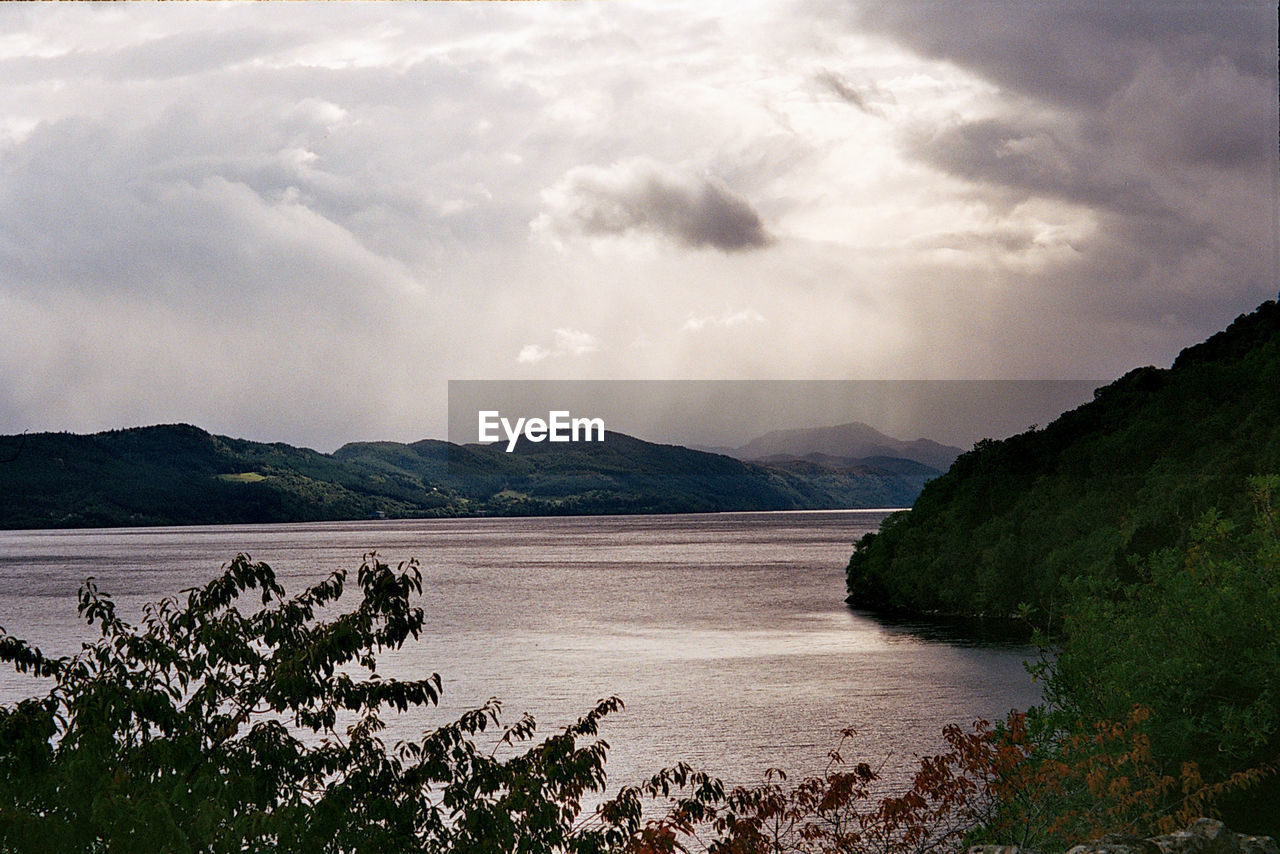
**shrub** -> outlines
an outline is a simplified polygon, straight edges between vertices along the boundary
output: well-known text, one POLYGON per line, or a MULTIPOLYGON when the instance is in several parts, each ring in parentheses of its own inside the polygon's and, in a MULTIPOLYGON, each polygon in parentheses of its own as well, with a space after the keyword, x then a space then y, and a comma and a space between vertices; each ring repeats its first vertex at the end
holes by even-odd
POLYGON ((509 758, 497 758, 497 747, 532 742, 536 725, 528 716, 501 730, 496 700, 422 736, 421 741, 384 745, 382 713, 433 705, 442 687, 438 674, 412 681, 379 678, 376 655, 419 635, 425 615, 411 600, 421 589, 421 573, 412 561, 393 570, 370 554, 356 574, 361 598, 355 610, 321 619, 345 592, 346 572, 338 572, 296 596, 288 598, 269 567, 240 554, 206 586, 147 607, 140 627, 128 625, 90 579, 80 593, 80 615, 100 628, 100 638, 75 657, 54 659, 0 631, 0 658, 23 672, 54 679, 49 694, 0 709, 0 851, 136 852, 584 852, 617 849, 639 829, 642 796, 673 784, 711 783, 682 766, 661 773, 647 786, 628 789, 584 821, 581 810, 583 795, 604 789, 606 744, 596 738, 599 720, 622 705, 617 698, 605 699, 573 725, 509 758), (260 600, 243 612, 238 601, 252 590, 260 600), (493 742, 487 751, 475 743, 483 732, 493 742))

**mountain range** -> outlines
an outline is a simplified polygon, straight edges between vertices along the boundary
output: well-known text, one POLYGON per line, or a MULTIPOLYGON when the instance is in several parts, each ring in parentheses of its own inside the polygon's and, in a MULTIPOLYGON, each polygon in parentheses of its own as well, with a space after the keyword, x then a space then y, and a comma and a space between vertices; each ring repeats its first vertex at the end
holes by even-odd
POLYGON ((561 444, 520 442, 511 454, 500 445, 458 445, 436 440, 350 443, 329 454, 280 443, 262 443, 216 435, 186 423, 115 430, 92 434, 46 433, 0 437, 0 528, 103 527, 494 515, 561 515, 887 507, 909 506, 925 482, 941 473, 939 469, 904 456, 893 456, 895 440, 884 437, 869 446, 886 453, 871 457, 849 456, 851 446, 810 441, 789 446, 777 436, 768 439, 773 459, 750 461, 679 446, 652 443, 619 433, 607 432, 604 441, 561 444), (828 454, 813 448, 831 448, 839 453, 828 454))
POLYGON ((778 462, 805 460, 825 465, 857 464, 898 466, 901 460, 913 461, 934 471, 945 471, 961 453, 961 449, 923 438, 909 441, 892 438, 864 423, 852 422, 828 427, 802 428, 771 431, 737 448, 705 447, 701 449, 749 461, 778 462))

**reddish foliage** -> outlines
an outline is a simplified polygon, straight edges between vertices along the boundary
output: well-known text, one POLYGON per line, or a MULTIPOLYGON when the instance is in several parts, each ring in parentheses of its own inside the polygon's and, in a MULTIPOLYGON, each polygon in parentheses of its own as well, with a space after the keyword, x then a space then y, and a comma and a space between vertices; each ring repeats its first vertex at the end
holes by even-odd
POLYGON ((1242 772, 1216 784, 1205 783, 1194 764, 1184 765, 1177 776, 1161 773, 1142 727, 1150 712, 1136 706, 1126 720, 1083 726, 1072 732, 1034 731, 1025 713, 1013 712, 998 728, 981 719, 967 731, 953 724, 943 730, 947 751, 921 759, 910 788, 901 794, 872 798, 878 770, 863 762, 848 766, 840 752, 855 733, 846 729, 824 773, 789 785, 785 774, 772 769, 761 784, 732 790, 719 800, 692 798, 677 802, 664 818, 649 822, 631 841, 632 854, 663 854, 700 847, 714 854, 922 854, 961 847, 968 842, 989 841, 1027 846, 1068 845, 1109 832, 1165 832, 1207 812, 1217 796, 1253 785, 1277 768, 1273 765, 1242 772))

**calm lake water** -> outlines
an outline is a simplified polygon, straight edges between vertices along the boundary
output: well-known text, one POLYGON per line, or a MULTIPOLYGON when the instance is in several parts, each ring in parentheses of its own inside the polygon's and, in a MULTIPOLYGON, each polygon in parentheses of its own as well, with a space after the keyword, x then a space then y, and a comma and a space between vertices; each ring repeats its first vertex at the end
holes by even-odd
MULTIPOLYGON (((883 510, 620 517, 436 520, 98 530, 0 532, 0 627, 54 655, 72 653, 91 635, 76 616, 76 590, 91 575, 128 619, 140 614, 142 604, 205 582, 239 551, 270 563, 291 593, 343 566, 353 571, 370 549, 392 563, 417 557, 423 570, 427 631, 422 641, 379 660, 382 675, 414 678, 440 672, 445 688, 440 708, 394 721, 389 738, 410 738, 496 696, 504 702, 504 721, 529 711, 546 733, 575 719, 602 697, 619 695, 627 708, 605 720, 601 734, 610 744, 610 789, 682 759, 733 782, 755 782, 769 767, 782 767, 791 777, 821 771, 842 727, 854 726, 859 739, 844 757, 877 763, 891 754, 885 779, 902 780, 916 755, 938 749, 943 724, 998 717, 1038 701, 1038 691, 1021 665, 1034 651, 1018 645, 965 642, 922 625, 887 625, 844 606, 844 567, 855 539, 878 526, 883 510)), ((0 673, 0 703, 34 693, 30 677, 0 673)))

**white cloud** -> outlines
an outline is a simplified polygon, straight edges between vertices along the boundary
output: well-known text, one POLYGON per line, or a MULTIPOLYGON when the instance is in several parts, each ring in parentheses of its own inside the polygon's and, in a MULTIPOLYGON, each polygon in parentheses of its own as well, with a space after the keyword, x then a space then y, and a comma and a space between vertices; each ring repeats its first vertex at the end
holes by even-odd
POLYGON ((573 357, 577 357, 597 351, 599 347, 599 340, 594 336, 583 331, 569 328, 556 328, 554 332, 555 347, 554 352, 558 354, 565 354, 573 357))
POLYGON ((600 349, 600 341, 595 336, 583 331, 566 327, 553 329, 553 343, 549 348, 536 344, 527 344, 521 348, 516 358, 517 363, 531 364, 543 361, 549 358, 576 358, 596 352, 600 349))
POLYGON ((760 324, 765 322, 765 318, 750 307, 736 311, 727 310, 719 315, 698 317, 691 315, 687 318, 681 327, 682 331, 691 332, 700 332, 710 327, 729 328, 745 324, 760 324))
POLYGON ((516 358, 517 362, 523 364, 530 364, 542 361, 551 355, 552 351, 544 347, 534 344, 526 344, 519 352, 516 358))

